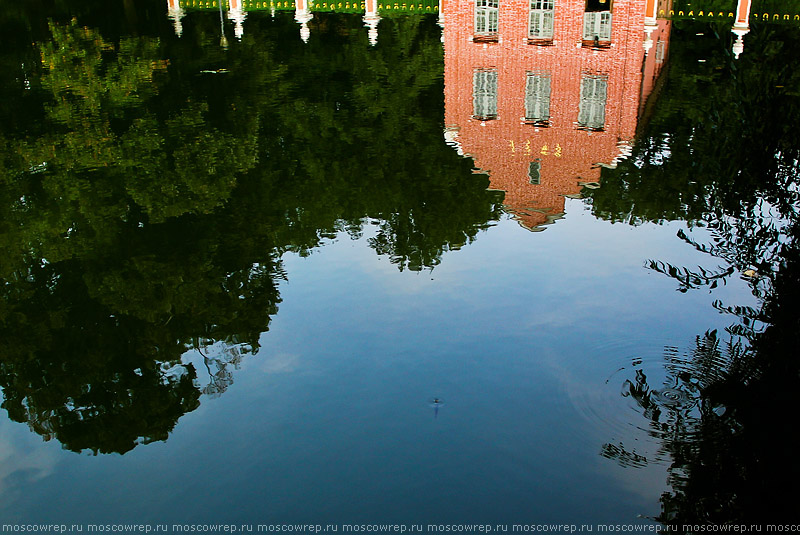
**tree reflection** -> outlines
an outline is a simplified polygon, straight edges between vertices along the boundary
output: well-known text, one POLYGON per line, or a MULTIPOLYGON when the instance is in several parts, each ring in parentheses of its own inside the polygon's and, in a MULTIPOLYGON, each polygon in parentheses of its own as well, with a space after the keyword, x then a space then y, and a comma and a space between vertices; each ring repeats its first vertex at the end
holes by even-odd
POLYGON ((800 325, 800 311, 797 299, 800 295, 800 255, 796 247, 785 253, 785 264, 775 277, 775 290, 767 298, 761 310, 762 319, 768 326, 752 339, 749 346, 736 346, 725 355, 727 364, 718 371, 719 376, 702 388, 699 396, 703 410, 693 424, 693 432, 673 432, 663 446, 673 457, 672 492, 663 495, 661 521, 670 523, 729 522, 739 521, 772 523, 793 520, 797 511, 793 492, 787 492, 800 473, 800 463, 791 437, 795 435, 790 408, 797 404, 800 368, 795 357, 797 343, 793 334, 800 325))
MULTIPOLYGON (((689 41, 685 36, 701 28, 695 23, 675 23, 667 82, 649 125, 629 160, 603 174, 603 188, 587 192, 594 213, 607 219, 635 224, 680 219, 687 221, 691 229, 677 233, 680 240, 720 262, 717 269, 676 266, 655 259, 647 262, 646 267, 675 279, 679 290, 713 289, 738 275, 746 280, 760 303, 758 309, 716 302, 714 307, 737 318, 722 337, 713 331, 699 336, 688 361, 668 367, 669 379, 689 397, 679 408, 653 402, 653 391, 642 373, 629 380, 623 394, 637 399, 671 461, 670 491, 662 496, 661 522, 674 525, 792 520, 796 506, 790 489, 800 472, 800 462, 792 442, 791 408, 797 404, 800 372, 794 336, 800 324, 798 293, 800 289, 800 180, 800 140, 795 125, 800 115, 800 101, 790 88, 798 86, 796 29, 778 26, 758 26, 751 35, 752 55, 734 61, 720 35, 725 35, 721 26, 703 25, 707 39, 689 41), (682 410, 687 403, 697 408, 689 413, 682 410)), ((620 445, 605 445, 602 454, 630 466, 632 453, 620 445)))
POLYGON ((380 46, 370 48, 359 32, 361 18, 321 13, 316 19, 315 38, 306 49, 295 48, 296 28, 291 17, 250 17, 247 36, 221 50, 217 22, 212 14, 194 14, 180 41, 143 36, 109 40, 77 20, 50 23, 48 37, 35 43, 37 60, 26 67, 27 86, 13 90, 0 118, 0 184, 0 276, 4 282, 0 302, 0 383, 9 417, 70 450, 125 453, 141 443, 166 439, 180 417, 199 406, 200 396, 220 396, 233 383, 233 371, 247 354, 254 353, 280 302, 278 282, 286 277, 279 259, 287 250, 308 255, 328 238, 344 232, 358 238, 365 224, 375 223, 377 230, 369 245, 404 270, 433 268, 445 252, 466 244, 500 214, 500 197, 441 141, 442 50, 434 17, 415 16, 383 22, 380 46), (185 361, 185 353, 201 352, 204 371, 185 361), (203 386, 198 377, 207 373, 211 381, 203 386))

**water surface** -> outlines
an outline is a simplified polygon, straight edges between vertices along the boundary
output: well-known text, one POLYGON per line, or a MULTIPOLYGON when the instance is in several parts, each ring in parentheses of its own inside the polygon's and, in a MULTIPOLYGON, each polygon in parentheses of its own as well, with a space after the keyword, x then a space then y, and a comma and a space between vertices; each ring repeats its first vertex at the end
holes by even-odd
MULTIPOLYGON (((0 421, 0 513, 5 523, 125 523, 657 523, 759 519, 767 502, 776 518, 791 517, 793 493, 778 490, 796 475, 798 462, 788 443, 798 375, 791 336, 797 326, 798 60, 797 25, 754 22, 736 59, 729 21, 660 21, 647 55, 639 26, 624 25, 626 41, 611 49, 488 43, 487 49, 461 38, 460 11, 383 12, 375 35, 361 13, 251 10, 242 21, 216 9, 189 9, 170 18, 161 2, 113 4, 2 5, 4 31, 0 181, 2 272, 0 380, 5 414, 0 421), (550 107, 520 118, 527 86, 550 83, 550 107)), ((642 7, 620 1, 614 19, 642 7)))

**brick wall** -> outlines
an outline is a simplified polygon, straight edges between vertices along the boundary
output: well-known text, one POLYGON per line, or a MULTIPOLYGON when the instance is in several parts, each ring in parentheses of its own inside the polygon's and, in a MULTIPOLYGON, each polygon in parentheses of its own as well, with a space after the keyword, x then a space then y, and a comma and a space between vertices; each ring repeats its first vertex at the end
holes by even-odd
MULTIPOLYGON (((556 0, 552 44, 528 44, 529 0, 499 0, 498 33, 496 42, 477 42, 473 40, 475 0, 442 0, 441 13, 444 25, 445 71, 445 123, 450 138, 457 140, 464 154, 473 158, 478 169, 489 174, 491 188, 505 190, 505 204, 524 226, 533 229, 564 212, 564 196, 579 194, 582 182, 598 182, 600 178, 598 163, 611 164, 620 153, 619 143, 631 142, 635 134, 640 101, 646 96, 653 84, 641 85, 644 71, 652 82, 661 66, 651 65, 655 60, 654 46, 646 57, 643 51, 645 0, 615 0, 612 7, 611 45, 605 48, 587 46, 582 40, 585 3, 581 1, 556 0), (602 131, 579 130, 578 117, 582 76, 587 74, 608 76, 605 120, 602 131), (525 123, 525 88, 527 72, 548 73, 551 81, 550 120, 548 128, 525 123), (497 117, 489 121, 473 117, 473 74, 476 69, 497 70, 497 117), (540 165, 540 184, 530 184, 529 167, 537 159, 540 165)), ((659 40, 668 38, 668 32, 657 32, 659 40)))

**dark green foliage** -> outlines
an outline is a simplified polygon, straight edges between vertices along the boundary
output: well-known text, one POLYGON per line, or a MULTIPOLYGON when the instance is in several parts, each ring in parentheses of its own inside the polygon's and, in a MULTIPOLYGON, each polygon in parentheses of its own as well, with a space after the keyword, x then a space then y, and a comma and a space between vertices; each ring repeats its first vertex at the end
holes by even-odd
POLYGON ((280 301, 277 282, 285 277, 279 258, 287 251, 308 254, 341 231, 358 237, 369 220, 379 227, 372 246, 402 269, 420 270, 437 265, 445 251, 463 246, 500 213, 500 200, 442 140, 442 49, 434 17, 416 16, 386 20, 378 47, 369 47, 358 16, 318 14, 310 44, 301 43, 292 15, 251 14, 245 38, 221 48, 217 13, 194 13, 186 18, 182 39, 148 38, 146 8, 126 15, 141 22, 142 34, 111 39, 82 21, 91 16, 82 4, 77 20, 63 19, 54 6, 42 10, 56 14, 45 32, 36 17, 19 8, 5 16, 29 21, 21 30, 35 41, 17 40, 16 57, 28 57, 22 82, 6 72, 2 87, 11 104, 0 111, 0 230, 2 295, 0 299, 0 384, 9 416, 69 449, 122 453, 142 442, 165 440, 181 415, 198 407, 201 393, 219 395, 233 382, 226 364, 255 351, 280 301), (212 385, 199 385, 195 368, 180 359, 189 348, 200 352, 211 370, 212 385))
MULTIPOLYGON (((700 338, 682 373, 697 382, 691 398, 700 412, 669 421, 661 447, 671 460, 671 492, 663 494, 660 521, 675 526, 711 524, 792 521, 796 515, 796 493, 793 489, 800 470, 793 438, 792 408, 798 404, 800 365, 796 356, 799 323, 800 254, 800 137, 797 126, 800 115, 800 45, 797 28, 755 25, 745 39, 745 54, 736 61, 730 53, 731 37, 728 26, 682 22, 676 24, 671 42, 666 84, 630 160, 611 170, 603 170, 602 188, 587 192, 593 212, 602 218, 634 224, 685 219, 694 229, 678 231, 678 239, 715 259, 719 268, 683 267, 656 260, 647 261, 646 267, 675 279, 681 292, 703 287, 710 291, 735 276, 745 276, 761 303, 758 309, 715 301, 714 307, 739 319, 726 332, 727 343, 712 332, 700 338)), ((603 454, 628 464, 630 455, 621 447, 605 447, 603 454)))

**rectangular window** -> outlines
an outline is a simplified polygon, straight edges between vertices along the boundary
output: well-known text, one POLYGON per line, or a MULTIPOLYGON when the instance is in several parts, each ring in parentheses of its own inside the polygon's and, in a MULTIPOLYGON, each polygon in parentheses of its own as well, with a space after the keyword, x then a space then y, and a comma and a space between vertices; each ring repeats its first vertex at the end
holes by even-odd
POLYGON ((593 41, 602 42, 611 40, 611 11, 600 11, 598 12, 584 12, 584 23, 583 40, 588 41, 593 41))
POLYGON ((607 94, 608 78, 604 75, 583 75, 581 80, 578 122, 578 127, 582 129, 593 130, 603 130, 605 119, 605 113, 607 94))
POLYGON ((475 17, 475 34, 479 36, 493 36, 497 34, 498 30, 498 19, 499 5, 498 0, 476 0, 475 17))
POLYGON ((493 70, 480 69, 474 71, 473 80, 473 117, 477 119, 486 120, 495 119, 497 116, 497 71, 493 70))
POLYGON ((526 87, 525 92, 525 118, 527 122, 531 122, 535 124, 545 126, 549 124, 550 116, 551 80, 549 74, 527 73, 526 87))
POLYGON ((660 39, 656 43, 656 54, 655 61, 659 64, 664 62, 665 56, 665 48, 666 42, 660 39))
POLYGON ((554 31, 554 0, 530 0, 529 33, 529 39, 552 40, 554 31))
POLYGON ((531 162, 529 168, 529 183, 533 185, 539 185, 541 182, 541 160, 538 159, 531 162))

